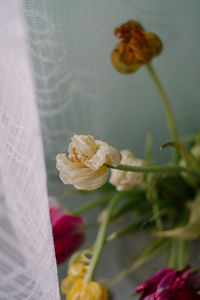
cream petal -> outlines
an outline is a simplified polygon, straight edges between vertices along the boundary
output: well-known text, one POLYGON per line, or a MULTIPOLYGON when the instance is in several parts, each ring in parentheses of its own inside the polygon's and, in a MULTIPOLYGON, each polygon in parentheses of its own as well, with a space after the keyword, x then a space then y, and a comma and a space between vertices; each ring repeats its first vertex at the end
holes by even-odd
POLYGON ((131 158, 131 161, 134 157, 131 151, 126 149, 121 151, 120 152, 122 156, 121 164, 128 164, 128 163, 131 158))
POLYGON ((74 185, 77 189, 82 190, 90 190, 98 188, 103 185, 106 181, 108 177, 108 169, 104 166, 100 168, 97 170, 92 170, 86 167, 82 164, 68 160, 65 154, 58 154, 56 157, 57 162, 56 166, 57 168, 60 172, 60 177, 62 181, 66 184, 70 184, 74 185))
POLYGON ((90 168, 94 170, 98 170, 97 169, 105 164, 110 165, 116 167, 120 164, 121 159, 121 155, 119 151, 114 147, 112 147, 105 143, 101 141, 96 141, 96 143, 99 148, 93 158, 85 162, 84 164, 90 168))
POLYGON ((81 164, 76 162, 77 163, 74 163, 67 159, 66 155, 64 154, 58 154, 56 157, 56 167, 60 172, 59 177, 60 175, 61 180, 66 184, 70 184, 70 175, 71 171, 78 170, 81 166, 81 164))
POLYGON ((71 142, 69 146, 69 160, 65 154, 58 154, 56 158, 57 162, 56 166, 60 173, 60 177, 62 181, 66 184, 70 184, 74 185, 77 189, 81 189, 88 190, 95 189, 99 187, 105 183, 108 177, 108 168, 104 165, 107 164, 114 166, 118 166, 121 159, 121 155, 119 151, 115 148, 110 146, 106 143, 102 141, 95 141, 92 136, 74 135, 71 142))
MULTIPOLYGON (((139 184, 143 184, 144 178, 144 177, 143 173, 130 172, 118 170, 111 170, 111 172, 110 183, 114 185, 118 191, 122 191, 131 189, 134 185, 139 184)), ((131 151, 127 150, 122 150, 121 153, 122 157, 121 164, 124 164, 132 166, 139 166, 143 165, 143 161, 135 157, 134 156, 131 151)))
POLYGON ((69 154, 72 155, 73 155, 73 148, 75 148, 78 155, 81 155, 86 156, 90 158, 96 153, 97 147, 94 139, 92 136, 78 135, 74 135, 71 140, 73 140, 72 141, 69 146, 69 154))
POLYGON ((103 185, 107 180, 108 176, 108 170, 107 168, 103 166, 98 170, 95 171, 88 168, 84 168, 80 169, 78 174, 77 174, 74 172, 72 172, 70 179, 70 183, 74 185, 77 189, 82 190, 91 190, 96 189, 103 185))

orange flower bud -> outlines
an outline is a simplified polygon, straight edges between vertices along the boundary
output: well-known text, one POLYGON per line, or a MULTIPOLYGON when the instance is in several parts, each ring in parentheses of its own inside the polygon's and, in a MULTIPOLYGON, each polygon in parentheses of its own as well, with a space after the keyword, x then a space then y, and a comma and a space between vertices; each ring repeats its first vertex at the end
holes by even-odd
POLYGON ((143 29, 142 25, 135 21, 131 20, 124 24, 123 24, 115 29, 114 34, 118 36, 119 40, 116 47, 113 51, 111 55, 111 59, 112 63, 117 70, 123 73, 131 73, 135 71, 140 67, 145 64, 149 63, 153 57, 158 55, 162 49, 162 44, 159 38, 155 34, 148 32, 143 29))
POLYGON ((100 285, 99 283, 95 281, 91 281, 86 284, 84 284, 84 280, 82 279, 78 279, 74 284, 67 295, 67 300, 108 300, 108 293, 104 286, 100 285))

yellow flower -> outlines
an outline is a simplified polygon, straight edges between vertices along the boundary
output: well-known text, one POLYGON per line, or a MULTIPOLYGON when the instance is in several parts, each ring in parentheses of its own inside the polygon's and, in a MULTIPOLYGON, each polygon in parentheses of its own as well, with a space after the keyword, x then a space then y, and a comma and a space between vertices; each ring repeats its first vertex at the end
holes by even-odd
MULTIPOLYGON (((75 282, 79 279, 83 279, 88 269, 90 261, 91 256, 92 258, 92 253, 91 251, 87 249, 79 254, 71 264, 69 263, 68 271, 68 275, 67 276, 62 282, 61 287, 62 293, 67 294, 72 287, 75 282)), ((73 260, 73 255, 72 258, 73 260)))
POLYGON ((95 281, 91 281, 86 284, 84 284, 84 280, 82 279, 78 279, 74 284, 67 295, 67 300, 108 300, 108 295, 107 291, 104 286, 100 285, 99 283, 95 281))
MULTIPOLYGON (((118 191, 123 191, 131 189, 135 185, 142 185, 144 182, 144 174, 142 173, 130 172, 112 169, 111 172, 110 183, 114 185, 118 191)), ((121 164, 125 164, 131 166, 141 166, 144 164, 142 160, 135 157, 134 156, 129 150, 122 150, 121 153, 122 157, 121 164)))
POLYGON ((115 148, 110 146, 106 143, 102 141, 96 140, 91 136, 79 135, 74 135, 68 149, 69 157, 67 158, 65 154, 58 154, 56 157, 57 162, 56 166, 60 173, 60 177, 62 181, 66 184, 70 184, 74 185, 77 189, 84 190, 90 190, 95 189, 103 185, 106 181, 108 177, 108 169, 106 165, 110 165, 114 167, 118 166, 121 160, 121 155, 119 151, 115 148))
POLYGON ((137 70, 141 66, 150 62, 154 56, 156 56, 161 53, 162 48, 162 44, 160 40, 154 33, 148 32, 144 30, 140 23, 135 21, 131 20, 124 24, 123 24, 115 29, 114 34, 118 36, 119 40, 116 47, 112 52, 111 59, 112 63, 117 70, 123 73, 131 73, 137 70))

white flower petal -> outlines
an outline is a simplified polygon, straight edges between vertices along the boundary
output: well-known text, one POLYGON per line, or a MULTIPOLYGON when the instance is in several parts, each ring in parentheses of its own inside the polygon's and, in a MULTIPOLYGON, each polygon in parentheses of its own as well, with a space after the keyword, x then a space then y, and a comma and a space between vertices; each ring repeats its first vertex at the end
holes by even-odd
MULTIPOLYGON (((112 169, 111 172, 110 183, 114 185, 118 191, 122 191, 131 189, 134 185, 139 184, 143 184, 144 180, 144 176, 143 173, 131 172, 116 170, 112 169)), ((132 166, 139 166, 143 165, 143 161, 137 158, 135 158, 131 151, 127 150, 122 150, 121 153, 122 157, 121 164, 124 164, 132 166)))
POLYGON ((74 135, 71 142, 69 146, 69 160, 65 154, 58 154, 56 158, 57 162, 56 166, 60 173, 60 177, 62 181, 66 184, 70 184, 74 185, 77 189, 86 190, 90 190, 95 189, 103 185, 106 181, 108 177, 108 168, 104 165, 108 164, 114 166, 118 166, 121 159, 121 155, 119 151, 115 148, 110 146, 106 143, 101 141, 95 141, 92 136, 74 135))
POLYGON ((96 153, 97 149, 97 147, 94 138, 91 136, 78 135, 74 135, 71 140, 73 140, 72 141, 69 146, 69 158, 74 158, 75 154, 74 151, 76 152, 77 156, 77 157, 80 161, 83 160, 92 158, 92 156, 96 153))
POLYGON ((77 189, 82 190, 92 190, 98 188, 103 185, 106 181, 108 177, 108 169, 104 166, 99 169, 95 171, 83 166, 82 164, 74 162, 69 161, 65 155, 66 154, 58 154, 56 157, 57 163, 56 167, 60 172, 60 177, 62 181, 66 184, 70 184, 74 185, 77 189))
POLYGON ((96 170, 104 164, 109 165, 116 167, 120 164, 121 159, 121 155, 119 151, 114 147, 109 146, 108 144, 101 141, 96 141, 96 143, 99 148, 93 158, 84 163, 86 165, 91 168, 91 169, 96 170))

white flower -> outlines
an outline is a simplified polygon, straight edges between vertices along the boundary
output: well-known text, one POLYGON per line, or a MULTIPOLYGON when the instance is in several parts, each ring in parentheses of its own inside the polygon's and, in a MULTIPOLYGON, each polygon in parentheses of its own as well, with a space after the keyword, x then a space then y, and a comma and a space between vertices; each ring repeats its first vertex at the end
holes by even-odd
MULTIPOLYGON (((111 172, 110 183, 114 185, 118 191, 123 191, 131 189, 135 185, 143 184, 144 180, 144 176, 143 173, 137 172, 124 171, 112 169, 111 172)), ((142 160, 135 157, 134 156, 131 151, 127 150, 122 150, 121 153, 122 157, 121 164, 125 164, 131 166, 141 166, 144 164, 142 160)))
POLYGON ((115 148, 110 146, 106 143, 98 140, 94 140, 93 136, 78 135, 74 135, 68 149, 69 153, 68 159, 65 154, 58 154, 56 157, 57 162, 56 167, 60 172, 60 177, 62 181, 66 184, 70 184, 74 185, 77 189, 84 190, 90 190, 95 189, 103 185, 106 181, 108 177, 108 169, 106 165, 110 165, 116 168, 120 163, 121 159, 121 155, 119 151, 115 148))

